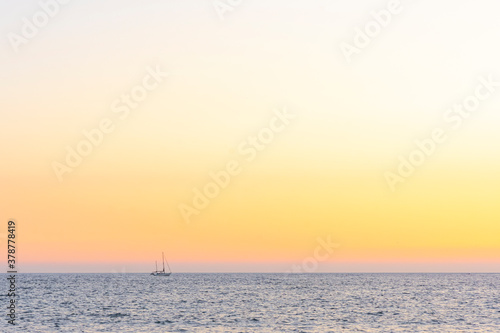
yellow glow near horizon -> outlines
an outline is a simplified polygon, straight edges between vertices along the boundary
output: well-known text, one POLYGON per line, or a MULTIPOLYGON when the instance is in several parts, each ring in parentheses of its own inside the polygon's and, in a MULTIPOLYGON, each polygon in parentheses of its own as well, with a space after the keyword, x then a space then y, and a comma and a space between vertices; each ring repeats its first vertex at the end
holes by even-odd
MULTIPOLYGON (((324 262, 344 264, 394 262, 405 271, 411 263, 448 261, 459 268, 461 263, 500 262, 499 155, 500 88, 494 83, 490 95, 453 130, 443 117, 447 110, 473 94, 481 79, 489 76, 500 82, 497 11, 446 1, 439 4, 405 3, 402 12, 348 64, 338 45, 343 41, 351 43, 357 26, 361 27, 371 19, 369 11, 385 9, 385 3, 315 4, 305 1, 249 2, 234 10, 222 22, 212 7, 150 1, 139 7, 128 0, 117 6, 93 1, 68 5, 16 53, 6 41, 2 46, 2 102, 0 184, 0 220, 16 219, 19 224, 19 256, 24 263, 81 263, 82 271, 92 263, 117 262, 152 262, 163 249, 175 263, 252 263, 252 271, 270 262, 295 262, 313 255, 318 238, 330 236, 340 247, 324 262), (446 128, 447 139, 392 193, 383 175, 397 171, 400 156, 407 157, 416 149, 415 141, 429 138, 436 127, 446 128), (53 161, 66 165, 67 147, 75 150, 86 137, 82 132, 98 128, 104 118, 114 126, 71 172, 65 172, 60 183, 53 169, 53 161), (201 209, 193 206, 194 193, 214 181, 209 173, 224 171, 232 160, 242 169, 201 209), (150 68, 159 68, 170 75, 146 92, 145 99, 119 113, 113 103, 142 86, 150 68), (272 129, 272 138, 249 159, 238 147, 247 143, 247 151, 266 127, 272 129), (271 123, 276 111, 285 108, 296 117, 278 131, 271 123), (186 224, 178 208, 182 203, 197 210, 186 224), (470 24, 464 27, 462 17, 467 17, 470 24)), ((1 5, 4 31, 19 33, 22 22, 6 15, 10 11, 21 17, 35 11, 16 4, 1 5)))

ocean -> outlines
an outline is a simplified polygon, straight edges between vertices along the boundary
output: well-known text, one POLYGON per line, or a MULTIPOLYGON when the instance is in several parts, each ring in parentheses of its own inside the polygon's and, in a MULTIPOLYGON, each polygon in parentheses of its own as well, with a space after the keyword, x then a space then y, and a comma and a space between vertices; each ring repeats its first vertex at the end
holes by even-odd
POLYGON ((500 274, 173 274, 169 277, 154 277, 147 274, 17 274, 16 326, 7 323, 7 294, 2 292, 4 320, 0 325, 0 332, 382 332, 500 332, 500 274))

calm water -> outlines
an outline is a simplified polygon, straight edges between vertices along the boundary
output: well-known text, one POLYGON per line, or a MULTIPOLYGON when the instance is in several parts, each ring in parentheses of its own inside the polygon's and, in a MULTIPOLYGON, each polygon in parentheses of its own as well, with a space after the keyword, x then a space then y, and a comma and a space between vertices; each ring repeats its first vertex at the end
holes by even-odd
MULTIPOLYGON (((15 330, 6 325, 6 320, 0 324, 0 332, 28 332, 500 332, 500 275, 496 274, 175 274, 169 277, 154 277, 144 274, 18 274, 19 308, 19 324, 15 330)), ((6 305, 6 296, 2 294, 2 303, 6 305)))

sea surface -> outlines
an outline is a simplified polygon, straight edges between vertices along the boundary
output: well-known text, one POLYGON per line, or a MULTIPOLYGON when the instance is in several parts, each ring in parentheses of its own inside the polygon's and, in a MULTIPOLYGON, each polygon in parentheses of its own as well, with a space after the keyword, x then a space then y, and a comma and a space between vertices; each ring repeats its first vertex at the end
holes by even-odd
MULTIPOLYGON (((500 274, 174 274, 169 277, 155 277, 145 274, 19 274, 17 284, 18 293, 17 322, 15 328, 7 324, 6 315, 0 326, 0 332, 500 332, 500 274)), ((7 313, 7 296, 2 292, 3 311, 7 313)))

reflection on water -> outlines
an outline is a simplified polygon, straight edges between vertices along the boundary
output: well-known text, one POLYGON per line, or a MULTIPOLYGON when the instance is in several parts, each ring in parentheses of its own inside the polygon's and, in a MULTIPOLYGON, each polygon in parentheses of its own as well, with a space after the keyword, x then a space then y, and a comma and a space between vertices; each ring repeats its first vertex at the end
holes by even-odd
POLYGON ((153 277, 148 274, 19 274, 18 278, 19 324, 14 331, 23 332, 397 332, 500 332, 500 274, 174 274, 169 277, 153 277))

